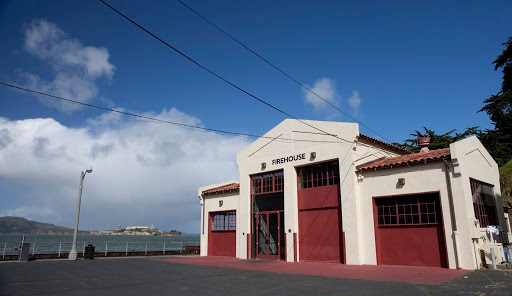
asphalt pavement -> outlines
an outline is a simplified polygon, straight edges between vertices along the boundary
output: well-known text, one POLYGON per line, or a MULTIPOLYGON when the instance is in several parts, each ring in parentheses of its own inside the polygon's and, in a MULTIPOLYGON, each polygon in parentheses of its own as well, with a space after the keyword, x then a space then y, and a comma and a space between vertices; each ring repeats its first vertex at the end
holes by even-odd
POLYGON ((452 295, 456 294, 465 295, 469 294, 482 295, 512 295, 512 271, 479 270, 436 285, 339 278, 249 270, 232 269, 221 267, 184 264, 162 261, 152 257, 144 258, 119 258, 71 261, 64 260, 54 261, 35 261, 24 263, 10 262, 0 263, 0 295, 174 295, 341 295, 452 295))

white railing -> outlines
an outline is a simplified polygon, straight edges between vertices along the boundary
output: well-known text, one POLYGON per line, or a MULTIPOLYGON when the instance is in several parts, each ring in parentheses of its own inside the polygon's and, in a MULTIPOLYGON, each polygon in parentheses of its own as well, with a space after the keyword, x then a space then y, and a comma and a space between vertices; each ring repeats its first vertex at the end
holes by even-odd
MULTIPOLYGON (((174 252, 178 251, 182 255, 185 246, 198 246, 198 242, 114 242, 96 242, 92 243, 86 242, 77 242, 77 251, 81 252, 84 256, 86 246, 89 244, 94 245, 96 254, 102 254, 107 257, 109 253, 124 253, 126 257, 130 253, 134 252, 148 254, 148 252, 162 252, 162 254, 166 254, 166 252, 174 252)), ((67 241, 65 242, 30 242, 30 255, 42 255, 44 254, 55 255, 60 257, 69 253, 71 249, 72 243, 67 241)), ((3 243, 2 258, 3 260, 7 256, 18 255, 19 251, 20 243, 3 243)))

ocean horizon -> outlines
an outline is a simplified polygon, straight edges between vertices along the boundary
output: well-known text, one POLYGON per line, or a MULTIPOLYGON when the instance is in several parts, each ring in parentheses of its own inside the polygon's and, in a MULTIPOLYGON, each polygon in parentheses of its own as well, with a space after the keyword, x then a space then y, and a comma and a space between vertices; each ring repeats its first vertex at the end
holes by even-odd
MULTIPOLYGON (((169 251, 178 250, 187 246, 199 246, 199 235, 163 236, 121 236, 77 234, 77 252, 83 252, 84 247, 90 244, 94 246, 96 252, 107 252, 140 251, 161 251, 165 249, 169 251)), ((71 248, 73 238, 73 234, 29 234, 25 236, 25 243, 31 243, 30 249, 30 253, 39 254, 53 254, 69 252, 71 248)), ((7 255, 17 253, 22 239, 22 234, 0 234, 0 253, 7 255)))

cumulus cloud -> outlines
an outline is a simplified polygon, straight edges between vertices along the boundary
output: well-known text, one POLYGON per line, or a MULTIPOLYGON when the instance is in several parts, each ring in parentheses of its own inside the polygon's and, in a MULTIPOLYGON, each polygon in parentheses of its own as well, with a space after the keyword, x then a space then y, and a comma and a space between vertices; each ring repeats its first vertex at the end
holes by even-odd
POLYGON ((354 90, 352 93, 352 94, 347 100, 348 103, 352 110, 352 113, 357 115, 361 101, 361 99, 360 95, 358 91, 354 90))
POLYGON ((26 51, 39 58, 51 62, 56 69, 67 69, 74 66, 79 71, 84 71, 87 76, 94 78, 102 76, 112 77, 115 68, 109 61, 109 53, 107 49, 100 47, 84 46, 79 40, 71 38, 55 24, 51 23, 44 19, 38 19, 25 26, 24 33, 24 47, 26 51))
MULTIPOLYGON (((20 71, 20 75, 23 85, 41 91, 64 97, 70 97, 83 102, 90 102, 95 98, 98 92, 96 82, 102 78, 108 80, 114 75, 115 67, 109 60, 110 56, 107 48, 99 47, 85 46, 77 39, 73 39, 56 25, 43 19, 38 19, 25 26, 23 30, 24 38, 24 48, 26 52, 46 63, 54 70, 55 76, 52 80, 48 81, 33 73, 20 71)), ((38 96, 42 102, 63 111, 72 112, 82 107, 80 106, 46 99, 42 99, 38 96)))
MULTIPOLYGON (((313 92, 317 94, 322 98, 334 105, 338 105, 340 103, 341 99, 336 88, 335 82, 332 79, 324 77, 315 81, 312 86, 309 87, 313 92)), ((313 106, 315 111, 323 110, 332 107, 312 93, 304 89, 303 90, 305 102, 313 106)))
MULTIPOLYGON (((0 181, 8 186, 0 186, 0 195, 9 196, 0 205, 0 214, 42 219, 67 226, 73 225, 80 172, 91 165, 94 171, 86 177, 82 202, 81 229, 103 229, 130 224, 153 224, 162 229, 178 229, 193 233, 199 233, 200 208, 196 190, 199 186, 238 178, 238 169, 236 163, 236 153, 249 143, 245 138, 225 136, 210 132, 196 132, 170 125, 135 120, 106 113, 96 118, 86 121, 84 126, 79 128, 65 126, 51 118, 39 118, 14 121, 0 117, 0 164, 0 181)), ((170 109, 157 113, 145 113, 158 118, 193 125, 201 125, 200 120, 175 109, 170 109)))
MULTIPOLYGON (((334 80, 325 77, 315 81, 312 86, 308 86, 314 93, 318 94, 318 96, 304 89, 302 89, 304 95, 304 99, 306 103, 311 105, 316 112, 320 111, 327 113, 329 119, 334 119, 340 115, 334 108, 324 101, 324 99, 339 109, 342 101, 342 96, 339 94, 334 80)), ((361 102, 361 97, 358 91, 354 90, 351 96, 347 98, 347 102, 351 110, 352 114, 356 115, 358 113, 361 102)))
POLYGON ((11 137, 9 130, 5 129, 1 129, 3 130, 0 130, 0 150, 1 150, 7 147, 13 140, 11 137))
POLYGON ((63 146, 55 147, 51 147, 50 140, 46 137, 36 137, 33 141, 32 151, 34 157, 38 158, 53 159, 61 157, 68 158, 65 150, 67 149, 63 146))

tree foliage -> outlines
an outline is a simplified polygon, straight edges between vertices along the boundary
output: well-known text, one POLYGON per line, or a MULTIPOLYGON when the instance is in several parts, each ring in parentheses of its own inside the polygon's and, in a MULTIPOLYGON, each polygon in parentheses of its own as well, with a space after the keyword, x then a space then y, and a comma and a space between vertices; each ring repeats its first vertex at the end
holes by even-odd
POLYGON ((509 37, 507 42, 503 43, 505 47, 503 51, 493 62, 495 71, 501 69, 503 76, 502 86, 499 92, 484 100, 484 106, 478 111, 487 113, 495 128, 482 131, 475 127, 468 128, 464 133, 457 133, 456 130, 451 130, 443 134, 438 135, 434 131, 424 127, 424 132, 417 131, 410 135, 415 138, 405 140, 404 144, 393 143, 413 152, 419 152, 420 148, 417 141, 419 137, 431 137, 430 149, 438 149, 448 147, 452 143, 472 135, 477 135, 480 140, 500 167, 500 180, 503 197, 505 199, 510 198, 512 191, 512 37, 509 37))
POLYGON ((467 128, 463 133, 459 133, 454 129, 447 132, 439 135, 434 131, 424 126, 424 133, 417 130, 413 134, 409 134, 415 138, 408 139, 402 144, 395 144, 403 148, 415 153, 419 152, 421 148, 418 144, 418 137, 430 137, 430 142, 429 149, 436 149, 447 148, 452 143, 460 140, 472 135, 479 135, 480 133, 477 127, 467 128))
POLYGON ((506 47, 503 51, 496 59, 493 63, 495 66, 495 70, 501 69, 503 74, 503 81, 500 91, 496 94, 484 100, 484 107, 478 112, 486 112, 489 116, 494 125, 494 129, 482 132, 479 138, 496 161, 501 166, 505 164, 508 160, 512 159, 512 37, 509 37, 507 42, 502 44, 506 47))
POLYGON ((512 160, 511 158, 506 164, 501 167, 500 168, 499 173, 500 171, 500 184, 502 196, 502 198, 507 200, 511 200, 512 192, 512 160))

